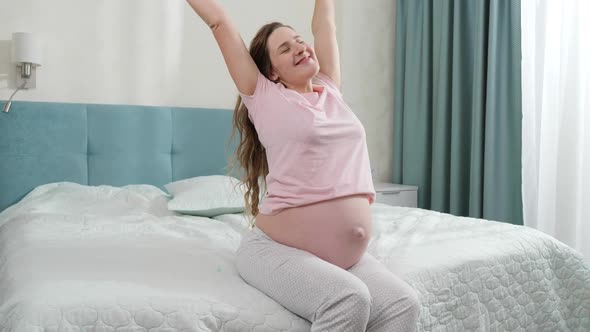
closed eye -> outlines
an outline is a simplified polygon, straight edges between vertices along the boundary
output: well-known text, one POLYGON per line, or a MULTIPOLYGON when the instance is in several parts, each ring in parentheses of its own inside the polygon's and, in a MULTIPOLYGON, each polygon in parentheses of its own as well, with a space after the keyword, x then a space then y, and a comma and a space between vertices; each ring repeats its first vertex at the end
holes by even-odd
MULTIPOLYGON (((289 45, 289 41, 286 41, 277 47, 277 52, 280 52, 278 53, 283 54, 289 51, 290 49, 288 45, 289 45)), ((300 44, 304 44, 305 42, 300 38, 302 37, 298 35, 293 37, 293 40, 300 44)))

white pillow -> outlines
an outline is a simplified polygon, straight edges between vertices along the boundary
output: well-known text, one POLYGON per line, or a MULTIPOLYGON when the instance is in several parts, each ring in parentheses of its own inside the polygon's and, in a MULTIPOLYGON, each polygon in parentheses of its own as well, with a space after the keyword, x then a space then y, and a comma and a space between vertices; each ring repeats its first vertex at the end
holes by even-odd
POLYGON ((219 175, 214 175, 210 176, 203 176, 191 178, 170 183, 164 186, 173 197, 168 203, 168 209, 174 211, 185 214, 208 217, 231 213, 236 213, 243 212, 245 208, 244 201, 244 196, 246 188, 244 184, 237 179, 229 176, 219 175))

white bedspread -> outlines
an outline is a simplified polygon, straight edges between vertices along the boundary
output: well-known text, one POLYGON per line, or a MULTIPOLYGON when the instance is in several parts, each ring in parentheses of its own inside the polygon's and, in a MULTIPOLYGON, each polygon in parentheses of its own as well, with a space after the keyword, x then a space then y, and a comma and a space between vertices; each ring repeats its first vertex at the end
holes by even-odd
MULTIPOLYGON (((0 331, 309 331, 309 323, 286 310, 265 295, 243 282, 234 268, 234 252, 239 244, 241 233, 247 231, 244 216, 226 215, 212 219, 176 215, 166 209, 167 196, 157 188, 145 185, 116 188, 107 186, 90 187, 67 183, 56 183, 38 187, 19 203, 0 213, 0 331)), ((423 305, 419 327, 420 331, 590 331, 590 265, 571 249, 550 237, 531 229, 475 219, 461 218, 419 209, 397 208, 376 204, 373 208, 375 227, 369 251, 418 290, 423 305)))
POLYGON ((206 218, 174 215, 167 210, 165 193, 152 186, 130 186, 125 189, 109 187, 89 187, 68 183, 40 186, 18 204, 0 213, 0 331, 266 331, 309 331, 309 323, 288 311, 242 281, 234 267, 234 253, 240 241, 240 234, 222 222, 206 218))
POLYGON ((590 331, 590 264, 577 252, 549 236, 530 228, 472 218, 458 217, 426 210, 378 205, 373 210, 377 230, 368 250, 393 271, 402 275, 405 280, 418 291, 422 304, 419 331, 590 331))

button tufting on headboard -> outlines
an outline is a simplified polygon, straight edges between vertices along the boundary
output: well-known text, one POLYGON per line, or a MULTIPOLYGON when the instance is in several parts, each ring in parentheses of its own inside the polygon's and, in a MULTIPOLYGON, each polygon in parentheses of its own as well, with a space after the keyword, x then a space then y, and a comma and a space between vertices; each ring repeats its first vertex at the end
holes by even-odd
MULTIPOLYGON (((201 175, 223 174, 227 172, 228 157, 234 150, 227 151, 227 144, 231 134, 232 110, 193 108, 34 102, 14 102, 11 111, 0 118, 0 211, 15 203, 37 186, 46 183, 67 181, 90 185, 105 184, 119 186, 130 184, 150 184, 160 187, 169 182, 201 175)), ((235 149, 235 141, 229 149, 235 149)))

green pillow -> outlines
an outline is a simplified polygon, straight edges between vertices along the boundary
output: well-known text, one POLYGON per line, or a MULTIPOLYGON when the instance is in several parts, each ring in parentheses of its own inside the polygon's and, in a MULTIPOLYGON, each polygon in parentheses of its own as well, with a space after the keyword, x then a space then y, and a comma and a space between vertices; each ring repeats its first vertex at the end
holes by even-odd
POLYGON ((209 217, 232 213, 239 213, 244 211, 245 207, 244 197, 246 188, 244 184, 237 179, 229 176, 219 175, 203 176, 186 179, 166 184, 165 187, 173 197, 168 203, 168 209, 179 213, 198 216, 209 217))

